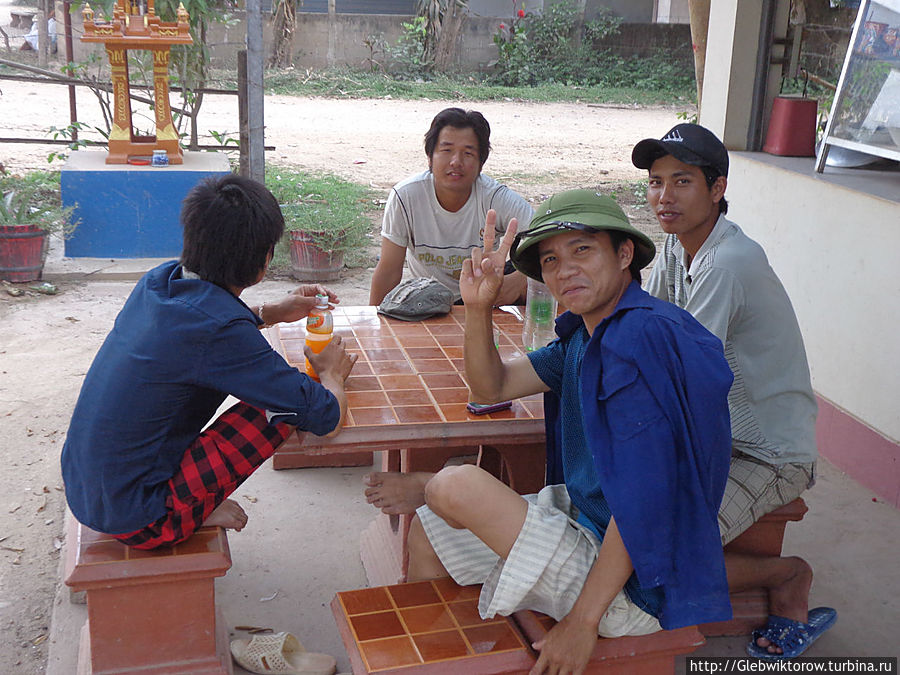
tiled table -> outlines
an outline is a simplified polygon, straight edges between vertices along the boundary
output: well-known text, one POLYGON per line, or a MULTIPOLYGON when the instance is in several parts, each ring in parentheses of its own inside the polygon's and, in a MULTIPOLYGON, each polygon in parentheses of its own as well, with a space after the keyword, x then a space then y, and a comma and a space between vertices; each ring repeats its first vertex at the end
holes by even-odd
MULTIPOLYGON (((499 442, 507 445, 543 441, 543 398, 539 395, 516 400, 510 409, 486 415, 473 415, 467 412, 468 392, 463 373, 464 308, 458 305, 447 315, 418 322, 405 322, 381 316, 371 306, 337 307, 333 311, 335 334, 341 335, 347 350, 360 355, 346 384, 350 413, 339 436, 329 439, 307 435, 281 447, 275 455, 275 469, 294 468, 293 456, 317 452, 355 451, 362 447, 370 449, 425 448, 478 445, 499 442)), ((303 322, 277 325, 268 329, 271 342, 289 363, 303 369, 305 330, 303 322)), ((494 323, 499 332, 499 348, 502 358, 522 351, 520 318, 511 313, 499 309, 494 311, 494 323)))
MULTIPOLYGON (((344 428, 332 439, 299 433, 280 447, 273 459, 273 468, 282 469, 310 466, 310 456, 384 450, 381 469, 395 471, 437 471, 448 458, 482 451, 482 465, 521 493, 536 492, 543 484, 545 467, 543 405, 541 394, 516 400, 510 409, 485 415, 474 415, 465 410, 469 397, 463 366, 464 308, 456 305, 449 314, 419 322, 405 322, 381 316, 372 306, 336 307, 333 312, 335 333, 341 335, 347 350, 360 355, 346 384, 349 408, 344 428)), ((407 556, 405 540, 410 517, 381 516, 363 536, 362 555, 371 584, 390 584, 406 580, 407 556)), ((277 325, 268 329, 269 340, 290 364, 304 368, 305 328, 303 322, 277 325)), ((501 358, 523 353, 519 311, 496 309, 493 316, 501 358)))

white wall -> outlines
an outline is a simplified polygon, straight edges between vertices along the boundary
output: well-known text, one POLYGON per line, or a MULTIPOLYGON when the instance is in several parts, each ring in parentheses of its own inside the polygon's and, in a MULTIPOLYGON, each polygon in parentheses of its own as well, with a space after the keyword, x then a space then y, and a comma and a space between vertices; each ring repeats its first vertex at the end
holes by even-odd
MULTIPOLYGON (((791 298, 803 332, 815 391, 894 441, 900 440, 900 406, 897 401, 900 384, 900 263, 900 173, 886 174, 884 195, 894 194, 895 199, 874 196, 827 180, 812 171, 812 160, 777 160, 765 155, 732 152, 727 193, 730 217, 762 245, 791 298)), ((875 178, 858 170, 847 181, 856 185, 875 178)), ((826 167, 826 173, 833 176, 837 170, 826 167)), ((841 170, 845 176, 854 170, 841 170)))

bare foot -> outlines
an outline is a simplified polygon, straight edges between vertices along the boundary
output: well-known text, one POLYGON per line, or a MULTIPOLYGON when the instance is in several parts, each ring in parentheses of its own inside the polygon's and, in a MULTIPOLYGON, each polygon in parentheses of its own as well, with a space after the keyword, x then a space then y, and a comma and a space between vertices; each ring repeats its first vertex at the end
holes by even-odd
POLYGON ((215 509, 203 523, 203 526, 218 526, 239 531, 247 524, 248 518, 247 514, 237 502, 230 499, 226 499, 215 509))
MULTIPOLYGON (((806 623, 808 619, 808 603, 809 593, 813 578, 813 571, 807 562, 798 557, 782 558, 786 565, 786 575, 784 580, 780 585, 769 587, 769 608, 770 614, 806 623)), ((768 647, 769 652, 775 654, 782 654, 782 649, 772 644, 766 638, 757 638, 757 644, 761 647, 768 647)))
POLYGON ((395 472, 374 472, 364 476, 363 483, 368 486, 364 491, 368 502, 386 514, 393 515, 413 513, 420 506, 425 505, 425 484, 435 474, 424 472, 403 473, 395 472))

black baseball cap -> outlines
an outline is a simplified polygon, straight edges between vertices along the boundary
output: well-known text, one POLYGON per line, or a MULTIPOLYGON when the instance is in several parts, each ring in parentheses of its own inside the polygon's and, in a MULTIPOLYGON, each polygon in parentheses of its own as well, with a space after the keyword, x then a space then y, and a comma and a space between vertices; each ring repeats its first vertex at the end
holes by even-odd
POLYGON ((671 155, 682 162, 700 167, 710 167, 727 178, 729 162, 727 150, 724 145, 711 131, 697 124, 683 123, 675 126, 661 139, 645 139, 636 144, 632 153, 632 162, 638 168, 649 170, 656 160, 666 155, 671 155))

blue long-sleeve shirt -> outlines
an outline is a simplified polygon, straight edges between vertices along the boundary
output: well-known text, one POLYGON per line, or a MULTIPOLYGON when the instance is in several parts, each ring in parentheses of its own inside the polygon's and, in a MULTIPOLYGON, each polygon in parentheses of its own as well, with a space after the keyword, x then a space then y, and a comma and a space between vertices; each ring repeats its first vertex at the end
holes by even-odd
POLYGON ((649 296, 633 281, 612 313, 588 336, 581 318, 567 312, 556 321, 560 340, 530 355, 534 369, 551 390, 546 405, 548 460, 548 484, 565 482, 580 516, 601 538, 613 515, 635 569, 625 589, 638 605, 657 616, 665 629, 731 618, 731 613, 717 515, 730 465, 731 439, 727 395, 733 378, 719 341, 686 312, 649 296), (582 454, 580 468, 577 434, 582 433, 588 452, 582 454), (581 420, 571 419, 576 408, 581 420), (594 461, 583 467, 584 457, 594 461))
POLYGON ((164 516, 167 485, 187 449, 229 394, 268 412, 269 417, 323 436, 339 424, 339 403, 329 391, 288 364, 269 344, 259 330, 260 320, 239 298, 210 282, 182 277, 182 267, 173 260, 150 271, 140 280, 123 307, 86 376, 71 421, 61 458, 67 501, 77 520, 96 530, 113 534, 132 532, 164 516))

